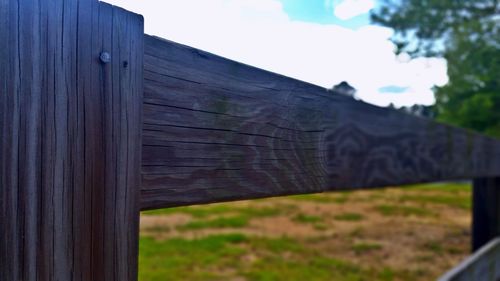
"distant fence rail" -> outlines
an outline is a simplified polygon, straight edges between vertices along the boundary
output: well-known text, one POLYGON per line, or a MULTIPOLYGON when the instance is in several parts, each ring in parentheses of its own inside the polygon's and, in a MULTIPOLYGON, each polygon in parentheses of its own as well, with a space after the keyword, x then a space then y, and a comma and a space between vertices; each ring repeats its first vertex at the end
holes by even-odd
POLYGON ((500 141, 468 131, 329 93, 326 89, 242 64, 189 47, 143 34, 143 17, 95 0, 0 0, 0 117, 0 280, 136 280, 140 210, 225 201, 349 189, 369 188, 445 180, 474 179, 474 203, 473 248, 478 248, 500 233, 500 141))
POLYGON ((496 238, 484 246, 470 257, 465 260, 459 265, 442 276, 438 281, 459 281, 482 280, 500 280, 500 238, 496 238))

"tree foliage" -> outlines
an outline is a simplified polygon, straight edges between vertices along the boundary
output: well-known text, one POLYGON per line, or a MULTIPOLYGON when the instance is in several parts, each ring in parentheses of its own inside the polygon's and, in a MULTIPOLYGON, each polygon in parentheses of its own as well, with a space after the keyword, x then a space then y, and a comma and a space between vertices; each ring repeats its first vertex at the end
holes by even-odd
POLYGON ((471 128, 491 135, 500 136, 500 5, 499 0, 458 0, 454 1, 432 0, 385 0, 380 7, 371 14, 372 22, 395 29, 392 40, 396 44, 398 53, 404 52, 409 54, 413 57, 422 57, 441 56, 447 60, 449 81, 447 85, 435 88, 436 102, 435 110, 440 120, 460 126, 471 128))

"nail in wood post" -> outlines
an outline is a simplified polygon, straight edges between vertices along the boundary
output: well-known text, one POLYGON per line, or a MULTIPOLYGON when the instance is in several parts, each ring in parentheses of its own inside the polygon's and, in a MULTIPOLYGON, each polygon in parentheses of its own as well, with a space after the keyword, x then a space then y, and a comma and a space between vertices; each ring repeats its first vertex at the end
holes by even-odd
POLYGON ((500 235, 500 177, 492 177, 490 178, 478 178, 473 180, 473 212, 472 235, 472 248, 474 252, 494 238, 500 235))
POLYGON ((143 78, 143 17, 104 3, 92 0, 0 0, 0 232, 0 280, 137 280, 138 229, 143 78), (99 60, 102 52, 110 53, 110 61, 104 64, 99 60))

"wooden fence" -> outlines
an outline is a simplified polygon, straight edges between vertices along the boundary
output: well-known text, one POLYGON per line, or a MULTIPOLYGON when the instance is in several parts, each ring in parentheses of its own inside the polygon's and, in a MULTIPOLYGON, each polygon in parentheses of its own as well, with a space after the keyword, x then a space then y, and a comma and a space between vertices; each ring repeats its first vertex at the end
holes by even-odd
POLYGON ((371 188, 441 180, 474 179, 473 244, 475 250, 500 233, 500 141, 470 132, 332 94, 322 88, 235 62, 192 48, 143 34, 143 17, 94 0, 0 0, 0 280, 137 280, 138 228, 140 210, 225 201, 346 189, 371 188))
POLYGON ((488 281, 489 280, 495 281, 500 280, 500 238, 495 238, 488 243, 454 268, 441 277, 438 281, 468 281, 477 280, 479 281, 484 280, 488 281))

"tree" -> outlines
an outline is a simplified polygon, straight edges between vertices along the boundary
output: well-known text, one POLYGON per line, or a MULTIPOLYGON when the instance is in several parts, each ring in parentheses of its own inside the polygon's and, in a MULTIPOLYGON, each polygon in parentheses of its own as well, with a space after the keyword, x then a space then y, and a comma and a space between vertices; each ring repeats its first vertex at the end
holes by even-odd
POLYGON ((399 109, 399 110, 416 116, 423 117, 431 119, 435 118, 435 114, 434 107, 432 106, 427 106, 419 104, 415 104, 411 106, 404 106, 400 108, 399 109))
POLYGON ((435 109, 438 120, 473 129, 495 136, 500 136, 500 0, 461 0, 453 1, 431 0, 384 0, 383 4, 371 14, 372 22, 395 29, 392 40, 397 47, 396 53, 406 52, 413 57, 424 57, 441 56, 447 60, 449 81, 447 85, 435 88, 436 102, 435 109))
POLYGON ((332 92, 332 93, 347 96, 353 98, 354 98, 357 90, 348 83, 349 82, 343 81, 342 82, 332 87, 333 88, 328 90, 332 92))

